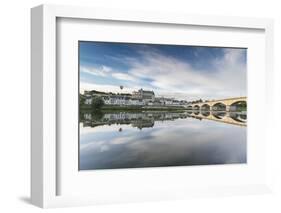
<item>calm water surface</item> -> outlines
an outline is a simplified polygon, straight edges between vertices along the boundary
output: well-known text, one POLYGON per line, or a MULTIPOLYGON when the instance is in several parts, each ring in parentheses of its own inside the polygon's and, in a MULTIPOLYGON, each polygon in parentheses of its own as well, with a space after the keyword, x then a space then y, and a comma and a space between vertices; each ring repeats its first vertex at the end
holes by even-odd
POLYGON ((247 158, 246 129, 246 122, 247 118, 246 114, 237 113, 215 112, 188 112, 137 112, 133 113, 123 112, 108 113, 100 112, 93 113, 85 112, 80 114, 80 170, 104 169, 125 168, 153 167, 168 166, 197 165, 223 164, 246 163, 247 158))

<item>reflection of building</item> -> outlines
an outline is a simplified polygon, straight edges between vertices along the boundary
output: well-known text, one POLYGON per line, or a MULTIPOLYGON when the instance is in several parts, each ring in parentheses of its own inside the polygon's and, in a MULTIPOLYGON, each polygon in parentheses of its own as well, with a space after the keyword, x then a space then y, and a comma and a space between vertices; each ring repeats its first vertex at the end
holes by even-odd
POLYGON ((136 127, 140 129, 140 130, 144 128, 150 128, 154 126, 154 120, 152 119, 150 120, 136 120, 131 122, 132 127, 136 127))
POLYGON ((106 113, 100 116, 97 116, 94 112, 93 114, 87 113, 83 113, 81 116, 81 121, 83 122, 84 126, 92 126, 92 127, 104 125, 119 124, 125 124, 129 125, 130 124, 134 127, 136 127, 140 129, 146 128, 150 128, 154 126, 154 122, 157 121, 173 120, 177 119, 186 118, 188 114, 184 113, 174 112, 175 113, 169 112, 151 112, 143 113, 145 112, 132 113, 120 112, 118 113, 106 113))

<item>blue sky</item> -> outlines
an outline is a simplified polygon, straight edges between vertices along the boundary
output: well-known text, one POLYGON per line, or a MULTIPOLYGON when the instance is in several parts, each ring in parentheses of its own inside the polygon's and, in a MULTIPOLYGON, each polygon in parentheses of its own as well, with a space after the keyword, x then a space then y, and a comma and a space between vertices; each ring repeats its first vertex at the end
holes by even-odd
POLYGON ((246 49, 230 48, 201 47, 189 46, 145 44, 109 43, 103 42, 83 42, 79 42, 80 60, 80 92, 92 89, 109 92, 120 92, 120 85, 124 86, 123 92, 131 92, 141 88, 149 90, 154 90, 156 96, 173 97, 178 99, 191 100, 200 98, 205 99, 212 99, 223 98, 246 95, 246 49))

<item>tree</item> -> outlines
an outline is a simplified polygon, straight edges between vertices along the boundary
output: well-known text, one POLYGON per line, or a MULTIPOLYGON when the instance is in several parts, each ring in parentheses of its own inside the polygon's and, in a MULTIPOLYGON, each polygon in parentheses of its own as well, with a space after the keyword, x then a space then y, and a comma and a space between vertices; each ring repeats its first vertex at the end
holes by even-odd
POLYGON ((80 93, 79 98, 79 105, 80 107, 84 105, 86 98, 82 95, 80 93))
POLYGON ((91 114, 91 117, 92 121, 101 121, 102 117, 103 119, 104 113, 100 110, 93 110, 91 114))
POLYGON ((92 98, 92 102, 91 104, 92 110, 100 110, 104 105, 104 100, 100 97, 94 97, 92 98))

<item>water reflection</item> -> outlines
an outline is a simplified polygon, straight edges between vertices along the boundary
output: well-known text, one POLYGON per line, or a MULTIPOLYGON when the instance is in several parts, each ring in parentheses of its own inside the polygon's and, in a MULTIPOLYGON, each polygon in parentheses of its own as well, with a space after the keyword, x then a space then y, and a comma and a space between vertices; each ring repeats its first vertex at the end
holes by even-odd
POLYGON ((246 123, 247 121, 247 114, 243 113, 245 114, 241 113, 229 113, 229 116, 233 119, 238 122, 246 123))
POLYGON ((207 116, 211 115, 210 114, 210 111, 202 111, 202 113, 201 114, 206 117, 207 116))
POLYGON ((165 121, 179 119, 183 119, 189 117, 195 118, 200 120, 202 119, 206 119, 239 125, 246 126, 247 116, 245 113, 219 111, 209 112, 211 111, 202 111, 196 110, 194 111, 185 111, 179 112, 181 111, 171 112, 155 111, 133 112, 109 112, 105 113, 100 111, 94 112, 84 112, 80 114, 80 120, 83 124, 84 127, 89 126, 93 127, 97 126, 117 124, 131 124, 131 126, 140 129, 153 127, 155 121, 165 121))
POLYGON ((215 118, 220 119, 224 119, 222 118, 226 116, 226 112, 222 111, 224 112, 220 112, 214 111, 213 113, 212 111, 212 114, 215 118))
POLYGON ((158 111, 130 112, 82 112, 80 115, 80 170, 100 169, 129 168, 169 166, 192 165, 224 164, 235 163, 246 163, 246 127, 247 117, 246 113, 197 111, 156 112, 158 111))

